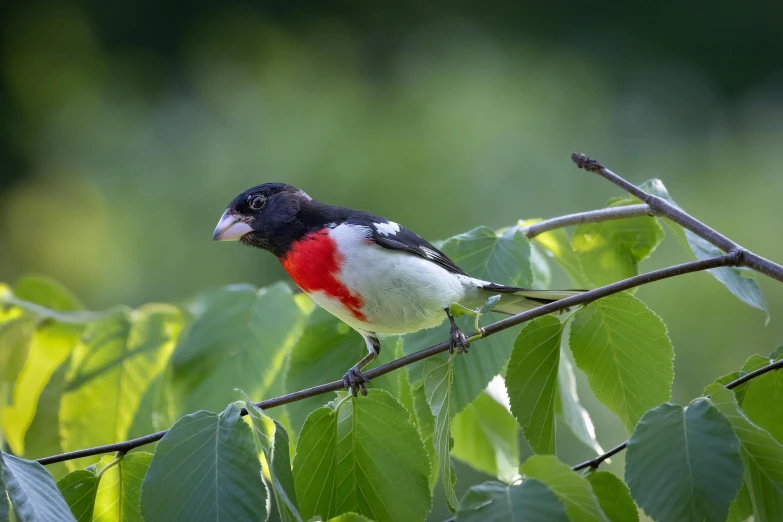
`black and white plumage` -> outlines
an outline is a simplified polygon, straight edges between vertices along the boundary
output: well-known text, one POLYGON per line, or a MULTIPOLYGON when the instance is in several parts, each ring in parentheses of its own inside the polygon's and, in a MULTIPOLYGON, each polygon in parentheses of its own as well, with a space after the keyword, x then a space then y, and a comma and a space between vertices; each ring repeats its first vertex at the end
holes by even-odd
POLYGON ((439 325, 446 314, 452 322, 451 343, 459 352, 467 351, 468 345, 449 313, 450 304, 457 303, 469 308, 478 308, 492 295, 502 295, 495 311, 513 314, 579 293, 575 291, 534 290, 511 287, 470 277, 443 253, 424 239, 397 223, 366 212, 328 205, 314 200, 295 187, 282 184, 266 184, 249 189, 235 198, 221 218, 213 237, 217 240, 234 240, 269 251, 277 256, 295 283, 318 304, 360 333, 366 340, 369 354, 345 375, 344 381, 352 390, 365 392, 361 368, 377 356, 380 349, 379 337, 413 332, 439 325))
POLYGON ((365 219, 355 219, 348 222, 367 227, 371 230, 373 241, 378 245, 386 249, 403 251, 429 260, 450 272, 456 274, 466 275, 464 271, 445 255, 428 242, 413 232, 396 223, 377 216, 367 215, 365 219))

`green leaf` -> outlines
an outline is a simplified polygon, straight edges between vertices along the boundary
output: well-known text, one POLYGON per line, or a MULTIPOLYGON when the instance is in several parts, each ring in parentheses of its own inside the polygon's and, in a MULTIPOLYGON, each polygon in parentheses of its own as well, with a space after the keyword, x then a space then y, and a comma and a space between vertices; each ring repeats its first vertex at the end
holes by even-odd
MULTIPOLYGON (((5 482, 3 479, 3 472, 1 467, 0 469, 0 522, 8 522, 11 518, 11 502, 8 498, 8 494, 5 490, 5 482)), ((2 439, 0 436, 0 444, 2 444, 2 439)), ((2 291, 2 287, 0 287, 0 291, 2 291)), ((0 435, 2 435, 1 431, 0 435)))
MULTIPOLYGON (((672 204, 678 206, 670 196, 666 188, 660 179, 654 178, 639 185, 639 188, 652 195, 660 197, 672 204)), ((666 225, 668 230, 675 236, 678 241, 685 249, 689 249, 689 247, 684 231, 683 227, 667 219, 660 220, 666 225)), ((634 198, 633 198, 637 203, 642 201, 634 198)))
MULTIPOLYGON (((292 392, 318 385, 328 381, 341 379, 345 372, 367 354, 366 344, 361 336, 341 321, 318 306, 308 318, 304 330, 292 350, 289 365, 285 379, 285 392, 292 392)), ((327 400, 318 396, 291 403, 287 407, 294 430, 298 432, 309 414, 317 408, 324 405, 327 400)), ((382 348, 379 357, 367 369, 389 362, 394 358, 394 348, 398 340, 394 338, 387 338, 382 341, 382 348)), ((371 387, 385 389, 396 395, 399 389, 397 379, 393 374, 372 380, 371 387)))
MULTIPOLYGON (((664 237, 663 229, 654 217, 635 217, 626 219, 614 220, 596 223, 588 223, 577 226, 572 239, 573 250, 578 253, 582 268, 589 281, 598 287, 637 275, 638 271, 638 264, 650 255, 664 237)), ((632 200, 624 199, 608 206, 609 208, 633 204, 632 200)))
POLYGON ((18 279, 14 285, 13 293, 19 299, 56 311, 75 311, 83 309, 83 305, 74 294, 64 286, 55 280, 46 276, 32 275, 27 275, 18 279))
MULTIPOLYGON (((574 287, 583 288, 587 286, 587 280, 584 275, 578 254, 573 251, 572 244, 572 240, 567 231, 563 228, 551 230, 538 235, 533 238, 533 244, 544 249, 548 256, 554 259, 563 270, 569 277, 574 287)), ((525 221, 520 221, 519 225, 523 230, 528 226, 543 220, 540 219, 532 219, 525 221)))
MULTIPOLYGON (((15 318, 0 326, 0 368, 4 368, 5 378, 0 377, 0 393, 4 380, 12 394, 6 402, 0 395, 0 425, 3 425, 8 442, 15 455, 25 455, 60 450, 56 430, 51 429, 52 424, 56 424, 60 390, 58 372, 69 356, 79 337, 82 327, 77 324, 58 324, 48 320, 41 321, 39 316, 16 309, 10 316, 15 318), (46 429, 31 433, 29 428, 35 419, 41 419, 46 429), (57 381, 53 387, 48 386, 51 380, 57 381), (45 393, 46 402, 39 401, 45 393), (29 435, 30 445, 26 444, 29 435)), ((24 304, 53 312, 69 312, 81 309, 81 305, 75 297, 59 283, 47 278, 35 276, 26 276, 18 280, 14 289, 14 299, 23 300, 24 304)), ((5 296, 12 295, 6 288, 5 296)))
POLYGON ((21 522, 63 522, 76 521, 51 476, 45 468, 36 462, 26 460, 0 452, 0 466, 4 483, 10 500, 17 517, 21 522))
MULTIPOLYGON (((51 426, 59 426, 59 412, 61 396, 65 386, 65 378, 69 365, 67 361, 52 374, 40 395, 34 417, 25 435, 24 442, 25 453, 24 457, 31 460, 63 452, 59 431, 51 426)), ((69 472, 65 462, 47 465, 46 468, 55 479, 61 478, 69 472)))
POLYGON ((628 488, 623 481, 610 472, 600 471, 598 472, 590 473, 587 477, 594 494, 598 499, 601 508, 608 519, 612 522, 638 522, 639 518, 637 508, 632 499, 628 488))
POLYGON ((52 320, 60 323, 73 324, 79 324, 97 320, 105 316, 108 312, 96 312, 84 311, 82 305, 72 293, 59 283, 52 279, 40 276, 24 276, 17 281, 12 292, 8 287, 0 287, 0 304, 10 305, 24 311, 40 320, 52 320))
POLYGON ((0 406, 12 403, 13 397, 11 392, 19 374, 22 370, 27 359, 29 348, 36 330, 37 320, 29 315, 23 314, 9 319, 4 322, 0 323, 0 395, 0 406))
POLYGON ((202 410, 179 419, 159 443, 143 482, 141 493, 141 511, 145 522, 202 521, 229 520, 233 522, 265 520, 267 511, 267 497, 251 427, 240 418, 240 407, 232 403, 220 415, 202 410))
MULTIPOLYGON (((147 387, 146 391, 142 394, 137 411, 129 428, 128 433, 128 438, 136 438, 161 429, 167 429, 172 423, 168 422, 166 411, 166 396, 167 374, 168 364, 164 369, 147 387)), ((148 447, 150 452, 154 454, 154 449, 156 443, 148 447)))
MULTIPOLYGON (((82 340, 74 351, 60 410, 60 430, 63 448, 68 451, 126 439, 145 392, 163 371, 173 350, 182 322, 181 313, 176 308, 165 305, 148 305, 138 310, 118 313, 88 326, 82 340)), ((80 459, 68 463, 69 469, 88 464, 80 459)))
POLYGON ((558 389, 560 401, 560 409, 554 410, 559 414, 575 436, 599 455, 605 452, 597 441, 595 428, 589 413, 581 404, 578 393, 575 372, 567 350, 561 344, 560 351, 560 361, 558 371, 558 389))
POLYGON ((632 495, 640 507, 655 520, 698 522, 723 522, 727 517, 729 506, 742 485, 743 467, 739 452, 739 443, 727 418, 707 399, 698 399, 685 408, 678 405, 664 404, 646 413, 641 419, 628 444, 626 459, 626 479, 632 495))
POLYGON ((116 464, 106 467, 115 461, 115 457, 107 456, 102 458, 100 464, 104 467, 100 475, 100 481, 95 502, 95 509, 94 522, 143 522, 140 509, 140 499, 142 484, 147 470, 152 459, 152 454, 144 452, 135 452, 123 456, 116 464))
POLYGON ((14 386, 12 404, 2 407, 2 423, 8 443, 15 454, 26 455, 25 438, 30 426, 36 416, 39 400, 52 376, 68 359, 78 340, 81 330, 80 326, 68 324, 46 323, 37 328, 30 339, 27 358, 14 386))
POLYGON ((474 486, 465 494, 457 512, 457 522, 504 522, 517 520, 527 522, 569 522, 565 506, 551 490, 540 481, 529 479, 519 484, 510 486, 495 482, 488 482, 474 486))
POLYGON ((769 358, 775 361, 781 358, 783 358, 783 344, 782 346, 778 346, 775 350, 770 353, 769 358))
POLYGON ((529 478, 541 481, 564 503, 570 522, 608 522, 603 512, 596 497, 593 493, 589 482, 553 456, 549 455, 533 455, 521 466, 520 471, 529 478))
POLYGON ((517 337, 508 367, 505 379, 511 410, 522 429, 527 442, 535 453, 555 454, 555 402, 557 391, 557 375, 560 356, 560 345, 564 325, 556 318, 548 315, 529 321, 517 337))
POLYGON ((526 237, 515 226, 498 235, 487 227, 479 227, 466 233, 455 236, 445 241, 440 249, 466 272, 473 277, 511 286, 527 286, 532 280, 532 271, 530 265, 530 246, 526 237))
POLYGON ((2 469, 0 467, 0 522, 9 522, 11 515, 11 508, 10 501, 7 494, 3 477, 2 469))
POLYGON ((426 396, 422 380, 418 380, 411 385, 414 417, 421 438, 429 457, 431 468, 429 483, 431 492, 435 488, 439 475, 439 467, 438 458, 434 443, 435 418, 426 399, 426 396))
POLYGON ((306 521, 316 515, 325 519, 345 512, 355 512, 380 522, 405 521, 415 522, 425 520, 430 508, 431 496, 428 485, 429 464, 426 453, 408 412, 386 391, 371 389, 367 397, 354 398, 342 393, 340 404, 317 409, 307 418, 300 435, 294 460, 294 477, 301 515, 306 521))
MULTIPOLYGON (((744 413, 753 423, 766 430, 779 441, 783 443, 783 422, 781 422, 781 412, 780 408, 783 403, 783 371, 771 371, 754 378, 740 387, 742 391, 742 399, 740 403, 744 413)), ((761 367, 771 364, 773 360, 761 358, 764 363, 761 367)))
MULTIPOLYGON (((740 267, 722 267, 707 271, 725 286, 737 297, 748 305, 766 312, 769 321, 769 309, 757 281, 753 277, 753 272, 748 269, 740 267)), ((674 233, 680 243, 698 259, 705 259, 722 255, 724 252, 695 234, 668 220, 663 220, 674 233)), ((669 194, 662 182, 658 179, 652 179, 642 184, 639 188, 666 200, 673 205, 678 206, 669 194)))
POLYGON ((500 404, 484 391, 474 402, 451 420, 451 432, 454 442, 452 456, 470 465, 476 469, 510 482, 518 474, 517 470, 519 465, 518 428, 513 416, 500 404))
POLYGON ((549 288, 552 283, 552 271, 548 261, 549 255, 547 251, 538 244, 530 242, 531 250, 531 267, 533 276, 531 288, 549 288))
POLYGON ((91 522, 93 519, 93 515, 95 504, 96 494, 98 490, 98 479, 96 475, 90 471, 84 470, 77 470, 68 474, 57 482, 57 486, 68 505, 77 522, 91 522))
POLYGON ((270 397, 283 394, 282 378, 284 367, 293 344, 300 333, 305 314, 297 304, 289 288, 281 283, 259 289, 247 285, 229 286, 202 296, 194 306, 195 319, 183 334, 172 358, 170 396, 173 417, 201 409, 220 410, 235 398, 234 388, 244 389, 252 398, 270 397))
MULTIPOLYGON (((408 371, 403 370, 403 371, 394 372, 397 378, 397 384, 399 391, 396 397, 407 411, 414 413, 414 402, 412 384, 409 380, 408 371)), ((393 340, 396 340, 393 358, 396 359, 402 357, 404 354, 402 347, 402 337, 397 337, 393 340)), ((411 418, 418 427, 418 420, 415 415, 411 418)))
POLYGON ((740 443, 742 460, 745 466, 745 479, 754 506, 754 522, 771 522, 783 520, 783 446, 766 431, 752 423, 739 408, 733 393, 719 385, 713 384, 708 389, 712 401, 731 423, 740 443))
POLYGON ((270 481, 282 522, 298 521, 303 522, 299 513, 290 458, 290 450, 288 434, 281 424, 267 416, 245 395, 245 407, 252 424, 257 450, 263 452, 267 464, 270 481))
POLYGON ((734 500, 730 506, 727 521, 725 522, 746 522, 753 514, 753 504, 748 489, 747 483, 743 483, 742 487, 734 500))
POLYGON ((619 417, 628 431, 632 430, 646 410, 670 399, 673 376, 673 349, 663 321, 640 301, 627 294, 617 294, 597 301, 577 311, 573 316, 569 342, 576 364, 586 375, 590 385, 597 398, 619 417))
MULTIPOLYGON (((766 358, 755 354, 749 357, 743 365, 740 371, 736 371, 718 378, 713 382, 723 385, 724 387, 733 381, 751 372, 768 365, 770 361, 766 358)), ((744 383, 733 390, 738 403, 742 407, 744 404, 744 398, 746 393, 753 381, 753 380, 744 383)), ((709 395, 706 390, 710 385, 704 388, 703 396, 709 395)))
POLYGON ((740 375, 744 375, 766 366, 770 363, 769 359, 756 354, 750 356, 742 366, 740 371, 740 375))
POLYGON ((483 305, 478 310, 479 314, 487 313, 493 310, 499 302, 502 296, 498 295, 494 295, 489 297, 483 305))
POLYGON ((450 510, 455 511, 458 505, 458 500, 454 489, 456 481, 456 477, 450 456, 453 443, 451 435, 451 422, 453 415, 451 399, 451 391, 454 375, 452 361, 453 363, 454 355, 447 360, 439 357, 428 358, 425 362, 423 373, 423 385, 427 402, 434 418, 433 443, 438 460, 438 466, 448 505, 450 510))
MULTIPOLYGON (((721 267, 708 270, 706 270, 725 286, 738 298, 745 303, 766 313, 769 320, 769 310, 764 296, 752 270, 744 267, 721 267)), ((724 255, 723 251, 690 231, 685 229, 685 236, 696 258, 701 260, 724 255)))

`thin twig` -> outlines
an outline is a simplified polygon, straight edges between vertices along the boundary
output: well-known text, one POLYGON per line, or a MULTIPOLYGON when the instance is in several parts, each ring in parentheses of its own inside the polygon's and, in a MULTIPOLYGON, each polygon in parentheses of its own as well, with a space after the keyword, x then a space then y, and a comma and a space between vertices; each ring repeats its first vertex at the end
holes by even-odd
POLYGON ((578 471, 585 468, 589 467, 596 468, 604 461, 618 453, 622 451, 627 448, 628 441, 626 441, 605 452, 605 453, 594 458, 571 467, 572 471, 578 471))
POLYGON ((637 187, 605 167, 600 163, 581 153, 572 153, 572 160, 578 167, 598 174, 636 197, 648 205, 656 215, 664 217, 680 225, 706 240, 725 252, 739 251, 741 253, 739 265, 747 267, 779 281, 783 282, 783 267, 743 248, 736 243, 687 213, 675 205, 660 197, 648 193, 637 187))
MULTIPOLYGON (((694 261, 638 275, 603 287, 588 291, 529 310, 484 327, 468 336, 484 338, 527 321, 575 306, 587 304, 598 299, 639 286, 675 276, 726 266, 736 266, 738 259, 736 252, 704 260, 694 261)), ((89 448, 38 459, 39 463, 46 465, 116 451, 127 452, 135 448, 160 440, 169 430, 164 430, 146 436, 122 442, 89 448)), ((380 366, 364 373, 370 380, 413 363, 448 350, 449 342, 443 342, 380 366)), ((256 403, 259 408, 268 409, 315 396, 343 389, 343 381, 339 380, 256 403)), ((248 413, 243 409, 241 415, 248 413)))
POLYGON ((766 373, 783 367, 783 358, 766 366, 748 373, 725 385, 725 388, 730 390, 735 388, 746 382, 766 373))
POLYGON ((607 208, 566 215, 538 222, 522 228, 521 232, 530 239, 545 232, 563 227, 588 223, 595 223, 613 220, 644 216, 653 216, 654 214, 651 208, 646 204, 631 205, 607 208))
MULTIPOLYGON (((735 388, 759 376, 774 370, 783 369, 783 359, 781 359, 754 371, 746 374, 727 384, 723 387, 730 390, 735 388)), ((597 468, 602 462, 623 450, 627 447, 629 441, 626 441, 609 450, 603 454, 573 466, 571 469, 577 471, 590 467, 597 468)))

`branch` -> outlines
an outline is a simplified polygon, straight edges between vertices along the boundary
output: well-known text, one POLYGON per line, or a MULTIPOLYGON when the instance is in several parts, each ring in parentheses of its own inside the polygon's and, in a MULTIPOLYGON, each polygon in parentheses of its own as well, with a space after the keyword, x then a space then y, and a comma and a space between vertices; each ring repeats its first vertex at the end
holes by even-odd
MULTIPOLYGON (((783 358, 768 365, 746 374, 731 382, 725 385, 725 388, 731 390, 759 376, 769 372, 783 368, 783 358)), ((609 450, 605 453, 594 458, 573 466, 571 469, 577 471, 590 467, 595 469, 603 462, 607 459, 623 450, 627 447, 629 441, 626 441, 609 450)))
POLYGON ((612 220, 644 216, 653 216, 654 214, 650 207, 646 203, 601 209, 572 214, 541 221, 521 228, 521 232, 529 239, 548 231, 568 226, 589 223, 594 223, 612 220))
MULTIPOLYGON (((736 266, 739 258, 736 252, 712 258, 685 263, 632 277, 603 287, 588 291, 535 308, 507 318, 482 328, 470 335, 471 341, 489 336, 527 321, 575 306, 587 304, 598 299, 639 286, 675 276, 726 266, 736 266)), ((169 430, 165 430, 123 442, 89 448, 43 458, 36 461, 45 465, 112 452, 125 453, 135 448, 160 440, 169 430)), ((315 396, 344 389, 343 381, 339 380, 256 403, 259 408, 268 409, 315 396)), ((448 350, 449 342, 443 342, 365 372, 366 377, 373 379, 403 367, 448 350)), ((241 415, 248 414, 243 408, 241 415)))
POLYGON ((598 162, 581 153, 572 153, 572 160, 578 167, 598 174, 639 199, 648 205, 655 215, 664 217, 684 227, 725 252, 739 251, 740 255, 739 265, 752 269, 779 281, 783 282, 783 267, 747 250, 728 238, 690 215, 675 205, 658 196, 652 195, 642 190, 608 169, 598 162))

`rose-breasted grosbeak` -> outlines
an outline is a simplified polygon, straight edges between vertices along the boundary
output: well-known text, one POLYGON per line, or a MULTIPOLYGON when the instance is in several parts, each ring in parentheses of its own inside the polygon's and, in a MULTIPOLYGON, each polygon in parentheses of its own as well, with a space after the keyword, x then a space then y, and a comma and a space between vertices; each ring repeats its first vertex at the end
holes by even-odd
POLYGON ((511 287, 471 278, 448 257, 421 237, 396 223, 370 213, 325 204, 315 200, 295 187, 280 183, 266 183, 252 188, 240 194, 229 204, 214 232, 213 239, 220 241, 238 240, 247 245, 267 250, 276 255, 294 282, 318 304, 361 334, 366 342, 369 353, 345 373, 343 381, 355 396, 358 390, 366 395, 366 378, 360 370, 380 354, 379 336, 409 333, 439 325, 445 312, 451 323, 450 342, 452 351, 467 352, 469 345, 450 313, 450 304, 458 303, 469 308, 478 308, 492 295, 502 295, 494 311, 514 314, 579 293, 575 291, 534 290, 511 287))

